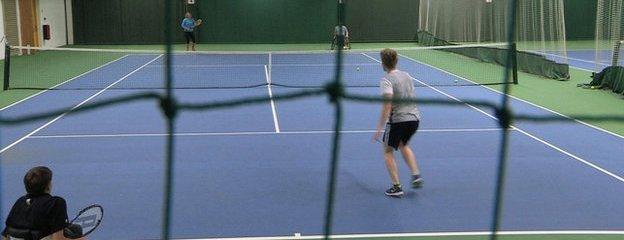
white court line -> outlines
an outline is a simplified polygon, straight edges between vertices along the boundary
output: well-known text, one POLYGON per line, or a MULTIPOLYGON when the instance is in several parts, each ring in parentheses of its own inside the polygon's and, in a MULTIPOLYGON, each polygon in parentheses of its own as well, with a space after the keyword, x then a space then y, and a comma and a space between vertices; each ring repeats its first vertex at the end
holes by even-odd
POLYGON ((523 130, 516 128, 516 130, 535 140, 544 144, 547 146, 552 148, 572 158, 604 173, 622 182, 624 182, 624 178, 613 173, 591 162, 579 157, 560 148, 552 144, 533 135, 528 133, 523 130))
MULTIPOLYGON (((278 132, 272 131, 262 131, 240 132, 206 132, 184 133, 174 133, 173 135, 178 137, 191 136, 233 136, 256 135, 275 135, 320 134, 332 134, 335 132, 331 130, 315 130, 313 131, 282 131, 278 132)), ((31 139, 46 139, 69 138, 117 138, 140 137, 164 137, 170 135, 166 133, 123 133, 121 134, 80 134, 58 135, 35 135, 28 137, 31 139)), ((424 129, 418 130, 418 133, 446 133, 450 132, 457 133, 466 132, 464 133, 502 131, 502 128, 473 128, 475 129, 468 128, 466 129, 424 129)), ((352 134, 373 133, 377 130, 342 130, 341 134, 352 134)))
MULTIPOLYGON (((531 138, 546 145, 547 146, 568 156, 584 164, 610 176, 624 183, 624 178, 609 171, 593 163, 575 155, 564 150, 554 145, 527 132, 512 125, 510 125, 511 128, 518 131, 531 138)), ((468 103, 466 103, 455 97, 434 87, 427 84, 419 80, 414 78, 414 80, 432 89, 437 92, 446 96, 449 98, 459 102, 461 102, 474 109, 493 119, 498 120, 496 117, 468 103)), ((400 55, 417 63, 429 66, 447 73, 449 72, 443 70, 424 63, 422 63, 414 59, 400 55)), ((469 81, 476 84, 477 83, 464 78, 460 78, 469 81)), ((453 76, 457 76, 458 75, 450 74, 453 76)))
POLYGON ((264 65, 266 81, 267 81, 267 87, 270 99, 270 103, 272 111, 273 118, 275 130, 276 133, 280 133, 280 129, 279 124, 275 103, 273 99, 273 95, 271 85, 271 79, 269 73, 269 71, 267 65, 264 65))
MULTIPOLYGON (((582 62, 594 64, 595 66, 596 62, 594 61, 587 60, 576 58, 570 57, 566 57, 554 54, 546 53, 541 53, 539 52, 527 51, 536 54, 540 54, 554 57, 564 59, 569 59, 569 60, 582 62)), ((570 65, 568 62, 569 67, 579 70, 591 72, 594 72, 594 70, 580 67, 570 65)), ((602 62, 601 62, 597 64, 602 66, 605 67, 611 66, 610 65, 610 64, 602 62)))
POLYGON ((121 57, 102 65, 87 71, 81 74, 67 80, 51 87, 49 88, 38 92, 25 98, 11 104, 0 109, 0 111, 2 111, 18 104, 32 98, 50 90, 58 87, 69 82, 81 77, 85 76, 85 75, 102 68, 113 63, 125 58, 129 56, 130 55, 125 55, 121 57))
MULTIPOLYGON (((325 64, 310 64, 306 63, 304 64, 272 64, 272 66, 276 66, 281 67, 281 66, 288 67, 293 66, 312 67, 334 67, 337 65, 333 63, 325 64)), ((342 66, 378 66, 378 64, 368 63, 345 63, 347 64, 342 64, 342 66)))
MULTIPOLYGON (((474 236, 484 236, 491 235, 492 231, 476 231, 472 232, 437 232, 415 233, 397 233, 375 234, 356 234, 334 235, 330 235, 329 239, 346 239, 369 238, 382 238, 427 237, 451 237, 474 236)), ((526 236, 535 235, 624 235, 624 231, 587 231, 563 230, 561 231, 497 231, 496 235, 528 235, 526 236)), ((206 238, 184 239, 176 239, 179 240, 295 240, 299 239, 303 240, 310 239, 324 239, 324 235, 311 235, 307 236, 294 234, 290 236, 255 237, 243 237, 221 238, 206 238)))
MULTIPOLYGON (((250 67, 263 67, 266 65, 264 64, 191 64, 189 65, 170 65, 170 67, 177 68, 231 68, 250 67)), ((161 64, 155 64, 147 67, 148 68, 164 68, 169 67, 169 65, 161 64)))
MULTIPOLYGON (((472 105, 464 102, 459 99, 436 88, 411 76, 412 80, 413 80, 443 95, 457 102, 463 103, 469 107, 495 120, 499 120, 496 117, 479 108, 472 105)), ((376 61, 381 62, 380 61, 369 56, 372 59, 376 61)), ((517 129, 512 126, 511 130, 513 130, 517 129)))
POLYGON ((78 104, 66 112, 65 112, 48 122, 31 132, 14 142, 0 150, 0 153, 2 153, 36 133, 65 116, 74 110, 78 108, 86 103, 92 99, 98 96, 113 86, 122 81, 143 68, 149 64, 153 62, 162 56, 162 54, 155 58, 126 75, 109 85, 105 88, 99 91, 78 104))
POLYGON ((575 69, 583 71, 592 72, 594 71, 592 70, 580 67, 569 65, 568 65, 569 67, 575 69))
MULTIPOLYGON (((176 68, 229 68, 250 67, 262 67, 266 64, 195 64, 193 65, 171 65, 171 67, 176 68)), ((282 64, 272 64, 272 66, 283 67, 335 67, 335 64, 331 63, 323 64, 309 64, 305 63, 303 64, 287 63, 282 64)), ((361 64, 353 63, 348 64, 343 64, 343 66, 376 66, 379 64, 365 63, 359 63, 361 64)), ((148 68, 164 68, 168 65, 159 64, 148 66, 148 68)))
POLYGON ((511 98, 541 109, 562 117, 575 121, 589 127, 609 134, 619 138, 624 139, 624 136, 615 133, 588 123, 577 119, 572 118, 568 116, 545 107, 528 101, 499 91, 494 89, 487 86, 481 85, 471 80, 445 70, 423 62, 414 59, 399 53, 400 56, 422 65, 428 66, 450 75, 469 82, 493 92, 497 93, 501 95, 506 95, 511 98))
MULTIPOLYGON (((528 51, 528 52, 540 55, 544 55, 559 58, 564 59, 568 59, 576 61, 588 63, 595 64, 597 63, 594 61, 587 60, 583 59, 575 58, 567 56, 563 56, 549 53, 544 53, 532 51, 528 51)), ((608 66, 610 66, 609 65, 602 63, 598 63, 599 65, 608 66)))
POLYGON ((372 57, 366 53, 360 53, 363 55, 369 58, 378 63, 382 63, 380 61, 372 57))

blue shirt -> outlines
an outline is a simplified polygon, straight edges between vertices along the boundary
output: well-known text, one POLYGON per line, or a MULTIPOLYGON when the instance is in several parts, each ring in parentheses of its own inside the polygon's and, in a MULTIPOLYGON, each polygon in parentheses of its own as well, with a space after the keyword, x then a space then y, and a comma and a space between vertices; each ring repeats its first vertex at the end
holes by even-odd
POLYGON ((185 32, 193 32, 195 27, 195 20, 191 18, 186 18, 182 20, 181 26, 185 32))

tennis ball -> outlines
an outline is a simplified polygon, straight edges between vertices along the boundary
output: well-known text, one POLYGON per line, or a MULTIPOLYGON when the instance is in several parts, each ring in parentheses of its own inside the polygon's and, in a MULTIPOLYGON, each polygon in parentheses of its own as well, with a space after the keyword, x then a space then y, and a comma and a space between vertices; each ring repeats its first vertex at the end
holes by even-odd
POLYGON ((454 83, 458 83, 458 80, 456 79, 455 78, 454 83))
POLYGON ((360 71, 360 67, 358 67, 360 66, 356 67, 356 71, 360 71))

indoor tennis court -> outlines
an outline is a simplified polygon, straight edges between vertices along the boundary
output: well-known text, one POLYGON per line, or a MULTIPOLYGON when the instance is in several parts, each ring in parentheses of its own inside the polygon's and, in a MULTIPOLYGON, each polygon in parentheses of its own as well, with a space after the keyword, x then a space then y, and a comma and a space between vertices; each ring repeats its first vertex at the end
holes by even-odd
MULTIPOLYGON (((61 7, 71 13, 67 21, 73 28, 73 43, 48 46, 50 40, 32 44, 13 44, 5 21, 4 89, 0 94, 0 222, 5 221, 16 199, 24 195, 24 174, 35 166, 48 166, 54 174, 51 194, 65 198, 70 219, 87 205, 98 204, 105 210, 100 223, 87 239, 230 239, 234 240, 295 239, 541 239, 620 239, 624 234, 624 161, 624 116, 620 89, 624 84, 619 32, 622 0, 600 0, 592 4, 563 0, 526 1, 502 0, 433 1, 305 0, 239 1, 199 0, 149 4, 145 1, 107 3, 96 1, 72 0, 61 7), (383 143, 372 140, 384 101, 391 104, 416 104, 421 114, 420 126, 409 143, 416 156, 424 182, 423 188, 409 189, 409 172, 398 151, 395 155, 405 194, 400 198, 384 196, 384 192, 391 184, 383 157, 383 143), (410 74, 416 98, 383 100, 380 93, 380 79, 385 76, 380 50, 393 47, 398 53, 398 69, 410 74), (143 7, 155 16, 139 11, 138 16, 169 23, 154 32, 118 35, 102 26, 125 26, 124 10, 143 7), (205 23, 194 25, 197 45, 186 45, 179 24, 187 11, 205 23), (575 9, 593 8, 593 32, 580 27, 574 32, 567 24, 581 24, 581 20, 568 20, 575 9), (407 23, 388 29, 383 21, 390 11, 407 23), (344 32, 334 31, 334 26, 349 26, 349 47, 344 32), (120 22, 94 23, 110 17, 120 22), (227 30, 246 31, 232 37, 227 30), (227 21, 228 15, 247 17, 227 21), (271 8, 275 14, 257 11, 271 8)), ((42 14, 51 6, 39 3, 42 14)), ((147 30, 156 26, 140 22, 147 30)))

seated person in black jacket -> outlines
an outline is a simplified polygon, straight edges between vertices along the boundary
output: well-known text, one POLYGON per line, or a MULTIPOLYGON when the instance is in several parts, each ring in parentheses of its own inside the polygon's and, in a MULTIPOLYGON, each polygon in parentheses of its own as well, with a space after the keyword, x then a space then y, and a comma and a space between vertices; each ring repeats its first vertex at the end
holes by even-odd
POLYGON ((27 172, 24 178, 24 183, 27 194, 19 198, 13 206, 6 220, 6 227, 2 233, 3 239, 23 239, 27 240, 34 239, 40 239, 63 240, 67 239, 63 234, 63 229, 68 226, 68 219, 66 201, 60 197, 50 195, 52 183, 52 171, 46 167, 40 166, 31 169, 27 172))

